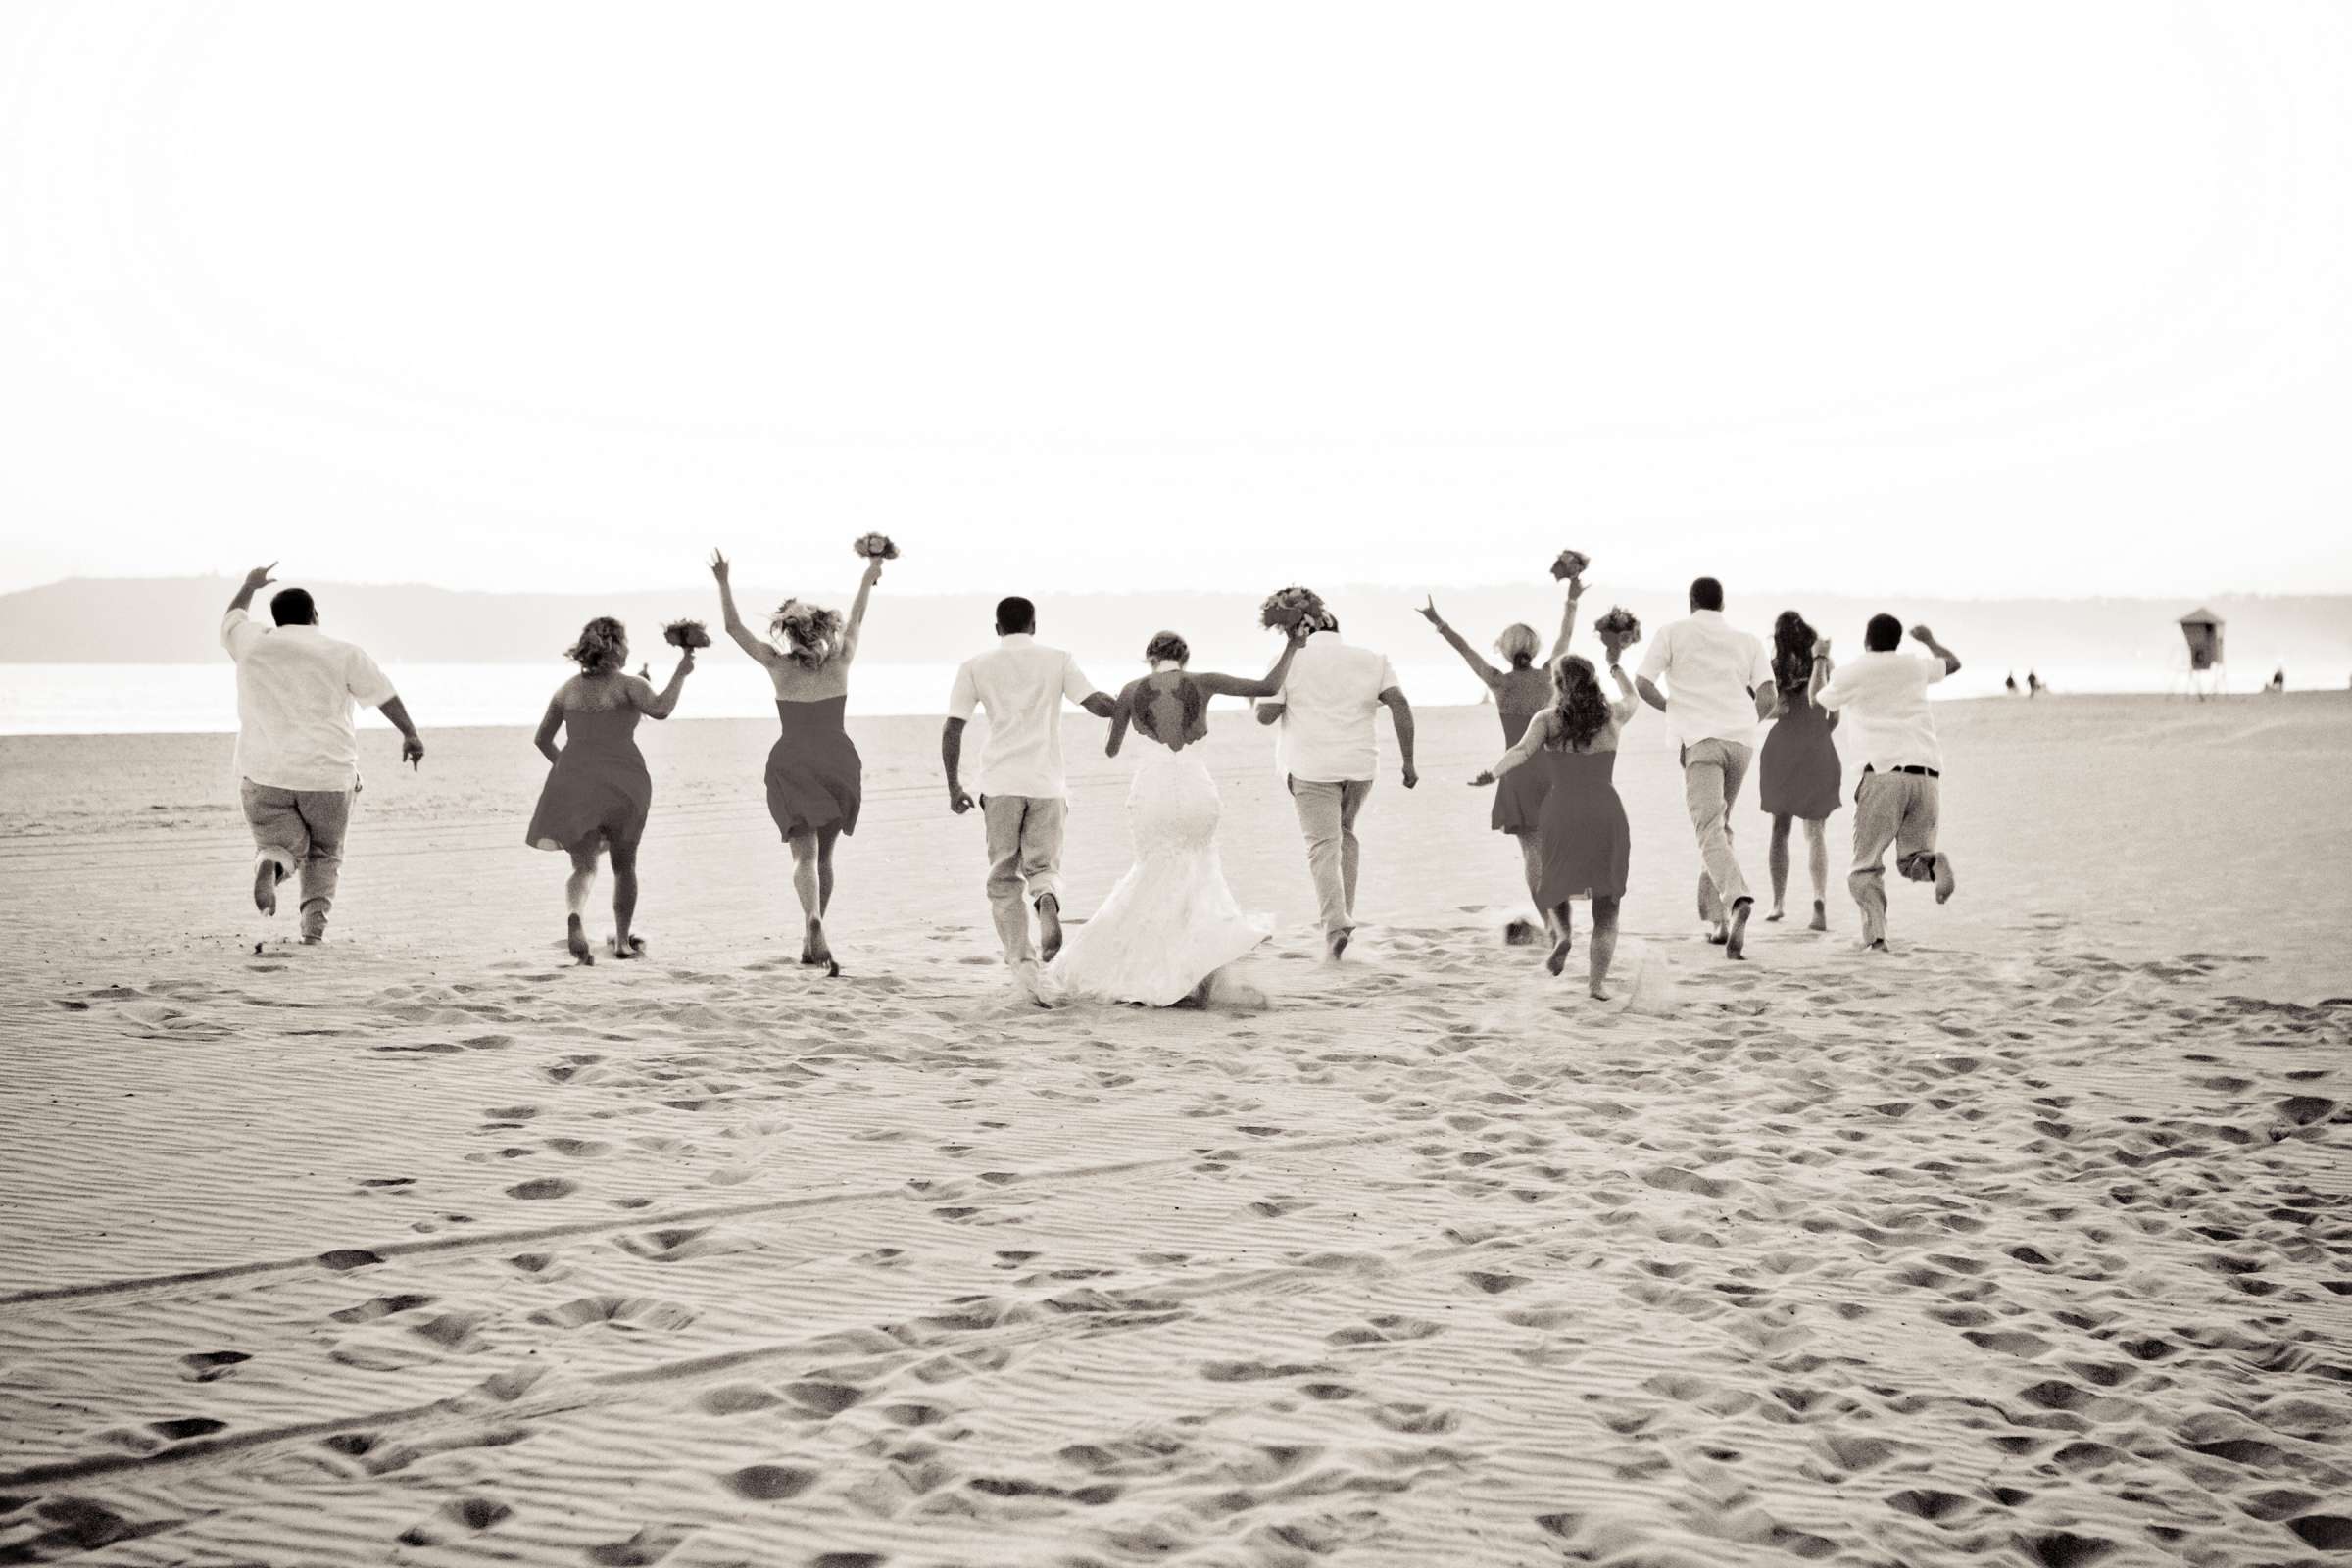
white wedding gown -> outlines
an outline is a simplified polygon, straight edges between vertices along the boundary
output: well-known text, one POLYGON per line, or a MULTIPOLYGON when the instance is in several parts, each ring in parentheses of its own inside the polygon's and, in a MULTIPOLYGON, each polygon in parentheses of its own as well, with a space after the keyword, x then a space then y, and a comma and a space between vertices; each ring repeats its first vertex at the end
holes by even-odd
POLYGON ((1224 878, 1215 836, 1221 813, 1220 792, 1196 748, 1176 752, 1152 743, 1133 778, 1127 808, 1137 860, 1091 919, 1074 928, 1044 979, 1050 1000, 1091 999, 1168 1006, 1190 996, 1206 977, 1256 948, 1271 933, 1272 921, 1244 915, 1224 878))

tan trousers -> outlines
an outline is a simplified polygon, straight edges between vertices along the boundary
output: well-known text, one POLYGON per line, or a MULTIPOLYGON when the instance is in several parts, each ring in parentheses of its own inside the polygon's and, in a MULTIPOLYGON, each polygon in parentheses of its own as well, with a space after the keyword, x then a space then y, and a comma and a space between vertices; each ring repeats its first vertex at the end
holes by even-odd
POLYGON ((1681 754, 1686 783, 1686 802, 1703 862, 1696 895, 1699 919, 1710 924, 1730 919, 1731 905, 1751 896, 1736 858, 1731 811, 1752 763, 1754 749, 1748 745, 1709 739, 1684 747, 1681 754))
POLYGON ((1939 780, 1922 775, 1868 772, 1857 785, 1853 863, 1848 887, 1861 912, 1864 943, 1881 940, 1886 936, 1887 904, 1883 857, 1890 846, 1896 850, 1896 870, 1912 881, 1934 882, 1936 869, 1936 838, 1939 821, 1939 780))
POLYGON ((278 883, 299 874, 303 935, 322 936, 339 881, 340 858, 353 805, 353 791, 296 791, 262 785, 241 779, 241 803, 257 846, 257 859, 272 863, 278 883))
POLYGON ((1353 826, 1374 784, 1370 779, 1327 783, 1293 779, 1288 780, 1298 821, 1306 842, 1309 869, 1316 889, 1321 922, 1327 937, 1351 930, 1361 850, 1353 826))
POLYGON ((987 886, 994 920, 1008 964, 1018 965, 1035 959, 1028 909, 1031 903, 1050 894, 1058 900, 1061 890, 1060 867, 1068 803, 1064 799, 1003 795, 981 797, 990 865, 987 886))

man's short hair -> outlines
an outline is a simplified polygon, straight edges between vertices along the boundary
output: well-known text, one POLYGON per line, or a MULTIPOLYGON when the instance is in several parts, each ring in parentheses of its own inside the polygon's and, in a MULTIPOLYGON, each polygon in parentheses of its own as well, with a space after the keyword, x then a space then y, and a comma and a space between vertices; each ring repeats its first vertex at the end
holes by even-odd
POLYGON ((1865 646, 1870 651, 1894 651, 1900 647, 1903 631, 1902 623, 1896 616, 1886 613, 1874 614, 1866 625, 1865 646))
POLYGON ((1001 634, 1009 635, 1035 632, 1036 612, 1033 603, 1025 597, 1011 596, 1001 600, 996 610, 996 625, 1001 634))
POLYGON ((315 602, 307 590, 298 587, 285 589, 274 595, 270 602, 270 609, 275 624, 279 626, 313 624, 317 618, 315 602))
POLYGON ((1690 589, 1690 603, 1693 609, 1720 612, 1724 605, 1724 591, 1720 581, 1710 576, 1702 576, 1693 580, 1690 589))

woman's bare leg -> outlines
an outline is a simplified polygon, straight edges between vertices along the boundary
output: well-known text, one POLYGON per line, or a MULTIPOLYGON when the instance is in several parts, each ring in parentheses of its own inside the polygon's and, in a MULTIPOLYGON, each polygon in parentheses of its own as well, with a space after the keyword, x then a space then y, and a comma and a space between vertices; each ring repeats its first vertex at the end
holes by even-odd
POLYGON ((613 902, 616 956, 623 958, 635 957, 642 950, 642 943, 631 935, 631 927, 638 897, 638 882, 636 870, 638 841, 614 839, 609 845, 609 854, 614 879, 613 902))
POLYGON ((818 914, 821 919, 828 911, 834 889, 833 853, 840 834, 838 827, 819 829, 817 837, 818 898, 818 914))
POLYGON ((1620 904, 1618 897, 1595 896, 1592 901, 1592 928, 1589 950, 1589 975, 1591 996, 1598 1000, 1608 1000, 1605 982, 1617 943, 1620 904))
POLYGON ((566 947, 572 957, 580 964, 594 964, 593 952, 585 937, 583 921, 587 904, 597 878, 599 847, 593 843, 585 848, 571 850, 570 855, 573 869, 566 882, 567 925, 566 947))
POLYGON ((1829 855, 1826 837, 1827 819, 1813 820, 1805 821, 1809 865, 1814 895, 1813 913, 1808 929, 1825 932, 1828 928, 1826 917, 1826 888, 1829 869, 1829 855))
POLYGON ((1563 900, 1546 912, 1546 920, 1555 940, 1545 967, 1555 976, 1562 973, 1573 945, 1572 906, 1563 900))
POLYGON ((1768 861, 1774 905, 1766 920, 1777 921, 1784 917, 1787 886, 1790 869, 1790 849, 1789 844, 1791 817, 1787 814, 1776 813, 1773 818, 1768 854, 1768 861))
MULTIPOLYGON (((1539 895, 1543 870, 1543 851, 1540 833, 1530 830, 1513 835, 1521 850, 1525 879, 1531 900, 1541 912, 1542 906, 1539 895)), ((1533 932, 1524 921, 1513 919, 1505 934, 1515 941, 1533 941, 1533 932)))
POLYGON ((822 893, 818 861, 818 839, 815 830, 806 830, 792 834, 789 844, 794 863, 793 884, 804 912, 805 936, 801 962, 809 965, 822 965, 831 961, 822 927, 822 893))

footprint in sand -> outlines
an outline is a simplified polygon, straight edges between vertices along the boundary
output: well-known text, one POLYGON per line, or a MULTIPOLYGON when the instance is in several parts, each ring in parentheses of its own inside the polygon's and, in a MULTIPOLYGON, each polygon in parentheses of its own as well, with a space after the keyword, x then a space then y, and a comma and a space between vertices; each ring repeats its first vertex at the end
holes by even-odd
POLYGON ((796 1496, 819 1480, 817 1471, 785 1465, 756 1464, 739 1469, 721 1478, 721 1484, 739 1496, 758 1501, 779 1501, 796 1496))
POLYGON ((578 1190, 578 1183, 563 1178, 537 1178, 506 1188, 507 1196, 520 1200, 538 1200, 562 1198, 578 1190))
POLYGON ((187 1381, 207 1383, 231 1375, 237 1366, 251 1359, 249 1353, 232 1350, 187 1353, 179 1358, 183 1369, 181 1375, 187 1381))

